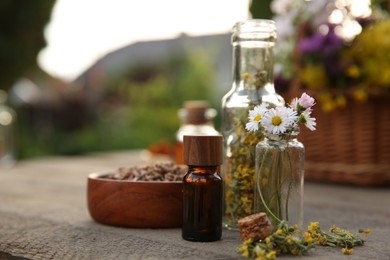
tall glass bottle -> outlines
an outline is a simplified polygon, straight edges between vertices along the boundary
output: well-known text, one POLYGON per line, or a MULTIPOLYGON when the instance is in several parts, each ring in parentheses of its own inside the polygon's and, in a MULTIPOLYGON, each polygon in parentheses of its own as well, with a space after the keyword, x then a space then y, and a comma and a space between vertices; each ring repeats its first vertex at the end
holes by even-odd
POLYGON ((225 199, 225 213, 224 226, 231 229, 238 229, 237 220, 253 213, 254 199, 255 153, 255 146, 263 138, 261 133, 247 132, 245 128, 249 110, 255 106, 264 103, 274 106, 281 106, 285 104, 283 98, 275 93, 273 81, 273 49, 276 39, 276 28, 273 20, 248 20, 234 24, 232 34, 233 56, 233 82, 231 90, 222 99, 222 132, 225 142, 225 152, 223 168, 225 199))

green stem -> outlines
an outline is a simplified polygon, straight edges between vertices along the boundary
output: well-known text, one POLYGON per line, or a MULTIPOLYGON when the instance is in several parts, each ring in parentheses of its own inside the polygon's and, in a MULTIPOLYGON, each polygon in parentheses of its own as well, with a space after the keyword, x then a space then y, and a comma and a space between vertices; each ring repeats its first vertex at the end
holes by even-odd
POLYGON ((287 146, 285 151, 287 156, 287 157, 289 169, 290 176, 287 176, 288 179, 289 177, 289 183, 286 200, 285 211, 286 219, 288 222, 289 216, 289 209, 288 211, 289 200, 290 194, 294 180, 292 167, 292 163, 291 160, 290 155, 287 149, 288 148, 287 146))
POLYGON ((282 215, 281 204, 282 180, 283 170, 282 172, 283 166, 283 162, 281 158, 281 154, 280 151, 277 151, 277 168, 276 166, 277 174, 277 185, 276 189, 277 203, 276 207, 277 205, 278 216, 281 217, 282 215))
MULTIPOLYGON (((257 179, 256 183, 259 194, 261 201, 267 212, 267 213, 279 223, 283 220, 280 219, 272 213, 264 199, 262 194, 262 190, 260 186, 260 181, 258 180, 257 179)), ((264 154, 260 165, 258 171, 259 171, 258 174, 262 171, 266 157, 267 156, 268 150, 266 150, 264 154)))

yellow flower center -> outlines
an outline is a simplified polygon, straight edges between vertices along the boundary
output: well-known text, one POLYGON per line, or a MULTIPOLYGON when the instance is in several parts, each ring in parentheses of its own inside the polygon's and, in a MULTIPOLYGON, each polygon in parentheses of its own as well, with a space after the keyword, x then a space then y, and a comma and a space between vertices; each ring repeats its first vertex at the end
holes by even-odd
POLYGON ((281 116, 276 116, 272 118, 272 124, 276 126, 277 126, 281 124, 282 120, 280 117, 281 116))
POLYGON ((249 79, 250 78, 250 74, 248 72, 244 72, 242 75, 243 78, 245 79, 249 79))
POLYGON ((261 119, 261 115, 257 115, 254 119, 254 121, 260 121, 261 119))

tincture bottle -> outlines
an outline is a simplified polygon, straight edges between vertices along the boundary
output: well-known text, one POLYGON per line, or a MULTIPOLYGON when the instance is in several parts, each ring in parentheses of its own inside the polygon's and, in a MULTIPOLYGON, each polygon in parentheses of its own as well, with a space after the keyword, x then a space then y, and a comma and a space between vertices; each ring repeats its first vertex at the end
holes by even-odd
POLYGON ((213 120, 217 113, 215 109, 209 107, 208 102, 203 100, 191 100, 184 102, 183 107, 179 110, 178 115, 181 121, 181 125, 176 134, 176 156, 175 160, 176 164, 183 164, 183 135, 219 135, 219 133, 214 127, 213 120))
POLYGON ((183 213, 182 236, 184 240, 206 242, 221 240, 222 230, 223 184, 219 170, 222 163, 223 149, 223 139, 221 135, 211 136, 188 136, 184 135, 184 163, 188 165, 188 171, 183 180, 183 213))

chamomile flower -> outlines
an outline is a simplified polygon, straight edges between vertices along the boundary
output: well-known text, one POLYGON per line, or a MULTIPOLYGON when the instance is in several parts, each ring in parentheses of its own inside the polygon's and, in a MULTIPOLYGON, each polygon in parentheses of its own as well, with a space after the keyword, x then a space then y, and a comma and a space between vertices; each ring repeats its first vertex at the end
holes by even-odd
POLYGON ((266 132, 272 134, 282 134, 286 133, 288 129, 292 127, 297 119, 297 112, 290 108, 286 107, 275 107, 277 108, 272 108, 266 113, 265 113, 263 118, 260 122, 266 132))
POLYGON ((249 111, 248 122, 245 127, 246 130, 255 132, 259 130, 264 132, 270 138, 274 140, 282 140, 286 134, 290 134, 294 135, 299 133, 299 123, 303 124, 312 131, 316 130, 316 119, 311 116, 312 108, 315 104, 315 100, 304 92, 300 98, 295 98, 288 107, 279 107, 267 109, 267 105, 263 104, 254 108, 253 110, 249 111))
POLYGON ((312 131, 316 130, 316 119, 311 117, 310 118, 311 112, 312 111, 304 110, 299 116, 299 122, 303 123, 308 129, 312 131))
POLYGON ((249 111, 249 115, 248 117, 249 121, 246 125, 246 127, 245 127, 247 131, 251 131, 255 132, 255 131, 259 130, 259 124, 264 115, 267 110, 266 104, 262 104, 258 106, 257 106, 252 110, 249 111))

